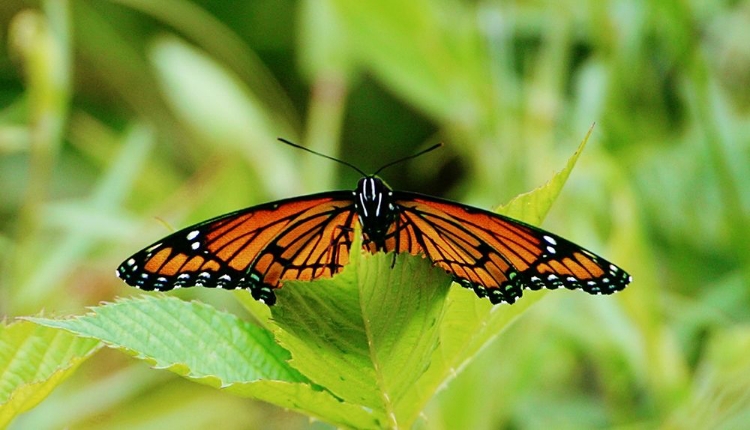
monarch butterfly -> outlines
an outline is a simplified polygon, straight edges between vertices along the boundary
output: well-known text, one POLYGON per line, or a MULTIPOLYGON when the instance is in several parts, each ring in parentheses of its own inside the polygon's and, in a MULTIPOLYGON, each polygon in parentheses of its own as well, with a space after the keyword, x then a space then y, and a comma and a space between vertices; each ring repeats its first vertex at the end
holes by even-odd
POLYGON ((255 299, 272 306, 276 301, 274 291, 290 280, 312 280, 331 277, 343 270, 349 259, 356 226, 361 226, 363 250, 373 253, 380 251, 426 256, 433 264, 445 270, 461 286, 473 289, 479 298, 487 297, 494 304, 515 302, 526 289, 557 288, 580 289, 591 294, 610 294, 624 288, 632 279, 626 272, 608 261, 559 236, 519 221, 492 212, 421 194, 393 190, 375 175, 385 168, 435 149, 439 144, 417 154, 387 164, 370 176, 346 162, 313 151, 280 138, 285 143, 352 167, 363 175, 354 191, 334 191, 292 198, 243 209, 205 221, 176 232, 131 256, 118 267, 116 274, 128 284, 140 289, 162 291, 191 286, 231 289, 248 288, 255 299))

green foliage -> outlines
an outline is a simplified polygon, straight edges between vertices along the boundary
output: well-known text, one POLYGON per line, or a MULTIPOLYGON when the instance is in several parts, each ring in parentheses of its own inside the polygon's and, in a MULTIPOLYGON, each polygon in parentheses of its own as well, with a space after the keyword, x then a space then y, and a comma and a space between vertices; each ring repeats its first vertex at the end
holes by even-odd
MULTIPOLYGON (((332 279, 309 282, 289 282, 279 294, 279 304, 272 309, 271 332, 204 304, 171 298, 146 297, 97 306, 90 314, 69 319, 26 318, 51 329, 61 329, 124 351, 158 369, 166 369, 197 382, 308 414, 339 426, 355 428, 388 428, 411 427, 426 404, 455 374, 455 370, 466 364, 528 306, 515 306, 511 312, 495 312, 486 300, 480 301, 464 290, 446 302, 450 278, 424 258, 380 253, 372 256, 355 252, 344 271, 332 279)), ((543 187, 514 200, 505 209, 506 214, 532 214, 527 221, 540 221, 560 192, 585 144, 585 139, 565 168, 543 187)), ((68 345, 53 346, 52 354, 67 351, 68 345)), ((351 248, 359 249, 362 243, 355 241, 351 248)))
POLYGON ((312 385, 298 372, 287 364, 289 353, 275 343, 270 333, 227 313, 221 312, 210 306, 196 302, 188 303, 175 298, 146 296, 139 299, 129 299, 96 307, 91 314, 65 320, 28 318, 47 327, 67 330, 79 336, 96 339, 111 347, 125 351, 159 369, 166 369, 197 382, 244 396, 262 399, 290 409, 297 410, 351 427, 368 427, 371 421, 361 409, 344 404, 328 393, 312 385))
POLYGON ((79 365, 100 348, 98 340, 84 339, 62 331, 38 326, 29 322, 19 322, 11 325, 0 324, 0 427, 5 427, 18 415, 34 407, 45 398, 59 385, 75 372, 79 365))
POLYGON ((200 303, 187 303, 175 298, 158 298, 146 296, 136 300, 124 300, 96 307, 91 314, 65 320, 38 318, 27 318, 32 321, 50 328, 64 329, 85 337, 98 339, 107 345, 130 351, 139 359, 146 360, 156 368, 171 370, 178 374, 218 387, 239 381, 247 382, 263 379, 277 379, 289 382, 299 382, 305 379, 286 365, 286 352, 275 344, 268 333, 229 314, 217 312, 214 308, 200 303))
MULTIPOLYGON (((686 2, 351 2, 338 0, 196 2, 190 0, 5 0, 0 8, 0 312, 7 317, 45 314, 48 322, 71 322, 50 316, 82 314, 102 301, 115 303, 93 308, 95 319, 122 306, 190 309, 189 315, 216 316, 203 322, 233 321, 227 324, 243 333, 246 328, 279 341, 277 363, 303 380, 243 378, 219 390, 221 383, 193 357, 136 349, 150 364, 169 367, 189 379, 154 371, 126 355, 104 350, 73 371, 100 344, 25 321, 4 327, 0 356, 24 351, 13 339, 38 339, 27 344, 50 349, 45 358, 62 360, 41 372, 2 373, 2 417, 14 417, 49 393, 63 375, 70 378, 38 406, 17 417, 10 428, 202 427, 226 421, 228 427, 305 428, 326 426, 246 398, 249 396, 349 427, 389 426, 395 421, 418 428, 744 427, 750 412, 747 356, 750 310, 750 20, 744 3, 687 1, 686 2), (111 272, 129 254, 176 228, 245 206, 304 193, 353 186, 355 174, 276 143, 276 136, 340 157, 369 171, 427 145, 444 140, 444 150, 385 171, 386 179, 397 188, 447 195, 455 200, 490 208, 546 181, 593 121, 598 124, 545 227, 600 253, 635 275, 633 285, 611 298, 569 293, 529 293, 513 306, 494 307, 465 289, 449 288, 445 302, 424 261, 400 257, 388 283, 407 283, 419 275, 436 288, 419 297, 381 298, 396 308, 341 309, 332 320, 314 320, 316 310, 356 302, 371 263, 377 272, 388 256, 361 259, 362 267, 342 278, 352 295, 328 302, 317 290, 296 293, 319 284, 289 285, 273 314, 246 294, 192 289, 172 293, 183 299, 114 299, 131 293, 111 272), (402 355, 355 356, 367 381, 381 384, 361 393, 331 378, 353 374, 344 362, 324 368, 330 374, 313 378, 312 364, 335 359, 336 353, 318 357, 314 348, 342 345, 319 340, 344 316, 353 352, 371 341, 397 352, 409 338, 418 353, 412 362, 402 355), (426 306, 410 307, 400 332, 366 331, 367 313, 389 312, 416 301, 426 306), (94 346, 66 353, 61 344, 94 346), (309 341, 294 346, 295 332, 309 341), (188 382, 191 374, 211 387, 188 382), (422 357, 433 347, 427 368, 422 357), (305 332, 299 324, 318 322, 305 332)), ((554 198, 536 190, 502 211, 538 224, 554 198)), ((36 366, 36 353, 13 363, 36 366)))

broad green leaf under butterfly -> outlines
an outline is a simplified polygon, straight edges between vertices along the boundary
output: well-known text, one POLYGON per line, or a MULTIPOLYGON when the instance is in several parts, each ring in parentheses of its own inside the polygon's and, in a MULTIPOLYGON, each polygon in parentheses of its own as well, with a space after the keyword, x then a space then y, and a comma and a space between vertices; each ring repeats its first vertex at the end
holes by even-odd
POLYGON ((363 405, 383 427, 396 428, 413 421, 415 395, 414 384, 430 365, 430 358, 439 343, 438 335, 450 279, 441 269, 431 268, 429 261, 418 257, 380 253, 373 255, 354 254, 349 266, 332 280, 322 280, 314 282, 288 282, 279 294, 280 300, 272 309, 273 317, 279 328, 275 333, 280 343, 292 353, 291 364, 317 384, 325 387, 346 402, 363 405))
POLYGON ((0 322, 0 428, 5 428, 15 417, 37 405, 74 372, 82 362, 98 350, 101 344, 93 339, 84 339, 63 331, 39 326, 30 322, 22 321, 9 325, 0 322))
POLYGON ((159 369, 166 369, 201 383, 218 388, 222 388, 239 395, 256 398, 346 426, 355 427, 372 427, 372 419, 360 408, 344 404, 318 387, 311 386, 305 377, 287 364, 289 353, 275 343, 271 334, 230 314, 219 311, 208 305, 166 297, 147 297, 124 300, 94 308, 90 314, 65 320, 34 318, 30 320, 45 326, 67 330, 80 336, 98 339, 107 345, 127 352, 159 369))

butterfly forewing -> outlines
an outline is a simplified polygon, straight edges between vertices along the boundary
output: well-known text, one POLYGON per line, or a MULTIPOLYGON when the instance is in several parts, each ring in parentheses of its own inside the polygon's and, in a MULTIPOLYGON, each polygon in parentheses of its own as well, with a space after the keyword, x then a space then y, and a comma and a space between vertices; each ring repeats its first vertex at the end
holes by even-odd
POLYGON ((258 256, 258 261, 254 268, 259 274, 266 285, 276 285, 282 280, 311 280, 322 277, 330 277, 342 270, 349 260, 349 250, 353 241, 355 214, 351 201, 337 200, 318 205, 302 213, 292 222, 286 225, 284 231, 266 244, 265 248, 258 256))
POLYGON ((396 192, 394 196, 399 215, 399 219, 389 233, 388 243, 393 243, 398 251, 414 253, 424 252, 435 264, 453 275, 455 281, 468 288, 472 288, 481 297, 488 296, 493 303, 513 302, 522 295, 523 289, 558 288, 580 289, 593 294, 609 294, 622 289, 630 282, 630 277, 626 272, 598 256, 556 235, 518 221, 487 211, 444 200, 412 193, 396 192), (396 246, 415 243, 419 246, 396 246))
POLYGON ((128 284, 142 289, 166 291, 174 288, 196 286, 228 288, 249 288, 256 298, 271 304, 276 300, 271 290, 280 287, 285 280, 309 280, 321 277, 330 277, 339 272, 348 261, 348 253, 353 237, 355 217, 351 192, 342 191, 295 198, 245 209, 209 220, 181 230, 137 253, 120 265, 116 273, 128 284))

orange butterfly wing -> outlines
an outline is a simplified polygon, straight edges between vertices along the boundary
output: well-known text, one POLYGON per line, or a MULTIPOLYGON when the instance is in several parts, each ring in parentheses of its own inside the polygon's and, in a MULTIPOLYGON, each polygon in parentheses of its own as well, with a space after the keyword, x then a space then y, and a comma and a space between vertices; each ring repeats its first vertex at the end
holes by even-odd
MULTIPOLYGON (((592 294, 609 294, 622 289, 630 282, 630 276, 623 270, 566 239, 527 224, 487 211, 432 197, 406 192, 393 192, 399 215, 387 234, 385 251, 406 252, 415 255, 423 253, 436 265, 449 272, 460 285, 472 289, 481 297, 488 297, 494 303, 513 303, 522 295, 523 289, 557 288, 580 289, 592 294)), ((367 243, 368 250, 375 252, 373 244, 367 243)))
POLYGON ((341 271, 349 259, 349 252, 357 219, 351 192, 340 191, 289 199, 245 209, 215 218, 178 231, 130 257, 117 270, 117 275, 130 285, 141 289, 165 291, 175 288, 194 286, 214 287, 230 289, 249 288, 255 298, 271 305, 276 301, 272 289, 280 288, 283 282, 289 280, 310 280, 332 276, 341 271))

